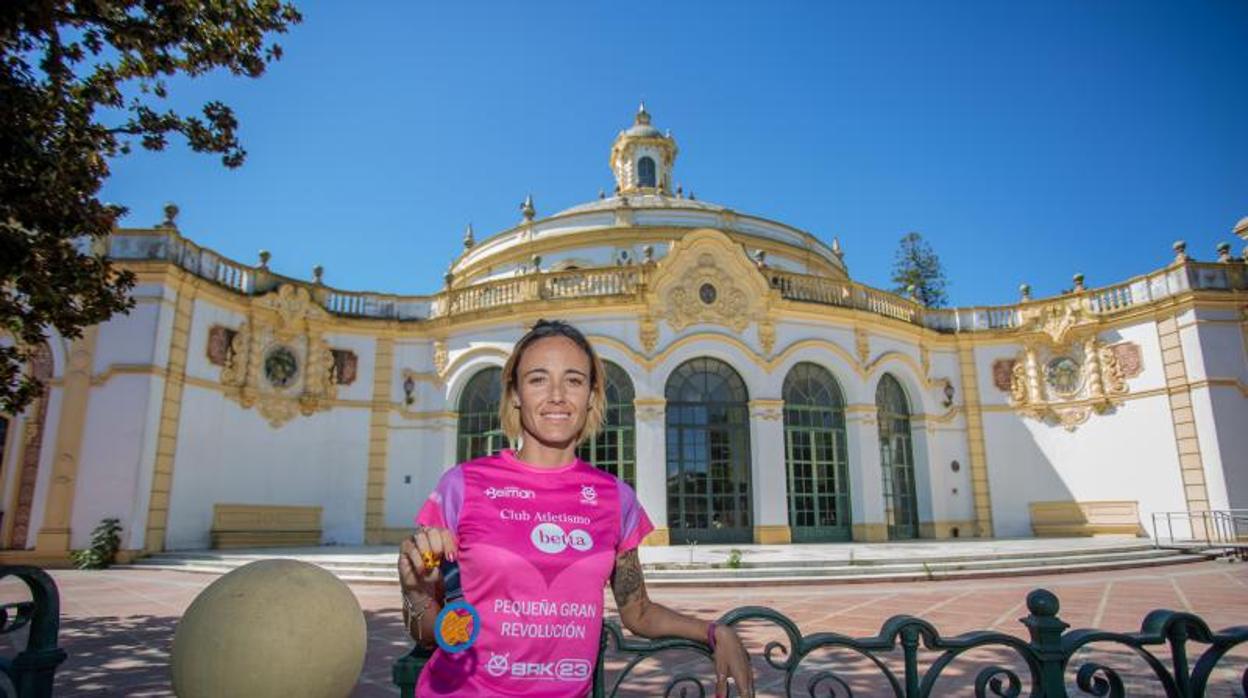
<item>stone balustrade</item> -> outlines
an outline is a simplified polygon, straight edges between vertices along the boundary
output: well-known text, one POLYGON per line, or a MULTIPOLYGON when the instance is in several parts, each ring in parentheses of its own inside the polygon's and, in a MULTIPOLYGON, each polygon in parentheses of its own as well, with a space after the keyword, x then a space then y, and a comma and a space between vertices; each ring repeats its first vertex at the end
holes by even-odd
MULTIPOLYGON (((650 264, 533 273, 461 287, 452 286, 434 295, 414 296, 347 291, 271 273, 265 264, 254 267, 236 262, 186 239, 171 227, 146 230, 122 230, 109 238, 107 254, 117 261, 162 261, 172 263, 194 275, 246 296, 266 293, 284 284, 304 285, 324 308, 338 316, 403 321, 417 321, 507 308, 537 301, 585 302, 589 298, 635 298, 638 303, 655 268, 650 264)), ((913 300, 856 282, 774 269, 764 269, 770 284, 784 300, 854 309, 947 333, 1009 330, 1023 326, 1025 314, 1058 302, 1068 307, 1073 301, 1089 316, 1110 316, 1156 300, 1191 291, 1248 292, 1248 266, 1239 261, 1201 263, 1182 257, 1163 269, 1106 287, 1077 291, 1045 299, 1027 299, 1015 305, 953 308, 927 308, 913 300)))

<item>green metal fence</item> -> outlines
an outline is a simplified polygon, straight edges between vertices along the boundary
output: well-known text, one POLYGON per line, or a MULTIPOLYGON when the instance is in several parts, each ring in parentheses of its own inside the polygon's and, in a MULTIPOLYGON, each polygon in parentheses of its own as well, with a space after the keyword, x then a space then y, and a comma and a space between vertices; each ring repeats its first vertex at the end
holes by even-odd
POLYGON ((0 695, 24 698, 47 698, 53 695, 53 680, 56 669, 66 658, 66 652, 57 646, 59 629, 59 593, 51 577, 41 569, 29 566, 0 566, 0 579, 11 576, 19 578, 29 589, 32 597, 30 601, 0 604, 0 635, 6 635, 28 627, 27 641, 24 649, 12 658, 0 656, 0 695))
MULTIPOLYGON (((1017 661, 989 663, 967 678, 976 696, 1063 698, 1071 694, 1113 698, 1126 697, 1128 681, 1151 685, 1148 695, 1163 694, 1172 698, 1199 698, 1207 695, 1212 674, 1230 650, 1248 641, 1248 625, 1214 631, 1196 614, 1155 609, 1145 617, 1138 632, 1121 633, 1090 629, 1071 630, 1058 616, 1059 600, 1052 592, 1038 588, 1026 596, 1028 615, 1020 620, 1028 632, 1029 640, 997 631, 975 631, 945 638, 931 622, 904 614, 887 619, 875 637, 855 638, 831 632, 803 635, 791 619, 769 608, 752 606, 733 609, 719 621, 728 625, 767 623, 778 629, 784 639, 766 643, 760 659, 783 677, 781 688, 785 696, 853 696, 852 681, 833 668, 812 671, 798 681, 804 662, 813 653, 837 648, 865 659, 871 668, 873 690, 882 690, 900 698, 921 698, 944 695, 936 690, 937 681, 969 651, 983 648, 1001 650, 1017 661), (1126 677, 1094 656, 1078 660, 1074 655, 1093 643, 1113 645, 1144 661, 1148 675, 1126 677), (933 660, 920 666, 919 651, 936 653, 933 660)), ((597 698, 618 695, 621 691, 638 692, 628 684, 637 666, 647 659, 671 652, 692 652, 706 658, 702 673, 668 676, 662 695, 703 697, 714 694, 714 676, 707 645, 681 639, 644 640, 625 636, 617 623, 605 623, 591 695, 597 698), (607 655, 623 663, 619 670, 606 671, 607 655)), ((403 698, 412 698, 419 673, 430 653, 417 648, 394 663, 392 676, 403 698)), ((1234 689, 1248 695, 1248 669, 1244 669, 1234 689)))

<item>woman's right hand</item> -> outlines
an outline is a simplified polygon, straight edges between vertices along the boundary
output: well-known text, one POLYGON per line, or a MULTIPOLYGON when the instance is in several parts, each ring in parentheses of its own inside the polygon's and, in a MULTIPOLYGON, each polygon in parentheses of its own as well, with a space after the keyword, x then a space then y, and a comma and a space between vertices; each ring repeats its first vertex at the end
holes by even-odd
POLYGON ((454 534, 448 529, 421 526, 401 543, 399 559, 399 572, 401 587, 404 593, 411 591, 418 591, 428 598, 436 596, 441 579, 437 563, 430 570, 424 562, 429 555, 439 563, 443 560, 455 561, 458 553, 457 544, 454 534))

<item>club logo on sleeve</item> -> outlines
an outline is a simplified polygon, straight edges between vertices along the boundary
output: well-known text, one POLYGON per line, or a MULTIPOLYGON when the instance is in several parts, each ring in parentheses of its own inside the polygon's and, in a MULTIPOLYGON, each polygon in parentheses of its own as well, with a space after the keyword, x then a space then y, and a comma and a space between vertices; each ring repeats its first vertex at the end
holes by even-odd
POLYGON ((558 554, 570 547, 575 550, 584 552, 593 548, 593 537, 586 531, 578 528, 566 533, 560 525, 550 522, 540 523, 531 530, 531 541, 538 550, 548 554, 558 554))

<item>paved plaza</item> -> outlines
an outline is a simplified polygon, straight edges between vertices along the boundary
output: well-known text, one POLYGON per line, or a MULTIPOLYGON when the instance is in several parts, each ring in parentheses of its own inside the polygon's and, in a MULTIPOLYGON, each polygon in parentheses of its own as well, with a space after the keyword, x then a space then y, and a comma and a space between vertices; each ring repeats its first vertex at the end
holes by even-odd
MULTIPOLYGON (((903 613, 922 616, 947 636, 975 629, 994 629, 1025 637, 1018 619, 1026 614, 1024 595, 1035 587, 1047 587, 1062 599, 1060 616, 1075 627, 1093 626, 1118 631, 1136 630, 1148 611, 1160 607, 1202 614, 1214 629, 1248 624, 1248 563, 1202 562, 1171 567, 969 581, 738 588, 654 589, 651 597, 675 608, 709 618, 746 604, 772 606, 797 622, 803 632, 831 631, 856 636, 874 635, 886 617, 903 613)), ((57 695, 172 696, 167 660, 177 620, 198 593, 217 577, 168 571, 131 569, 93 572, 53 571, 62 595, 61 643, 70 656, 57 675, 57 695)), ((354 696, 397 696, 390 680, 390 663, 409 647, 403 633, 396 588, 384 585, 352 585, 367 618, 369 641, 366 665, 354 696)), ((709 672, 709 664, 692 657, 668 657, 644 663, 626 695, 655 695, 674 672, 709 672)), ((837 668, 854 688, 854 695, 874 695, 884 690, 877 676, 847 658, 827 657, 812 665, 813 669, 837 668)), ((766 627, 744 629, 757 667, 760 695, 780 695, 781 674, 765 666, 760 656, 764 643, 779 636, 766 627)), ((1209 695, 1243 695, 1235 685, 1248 662, 1248 652, 1230 658, 1209 695)), ((950 669, 948 685, 938 684, 937 696, 971 695, 975 669, 950 669)), ((1141 672, 1144 663, 1113 650, 1096 653, 1096 658, 1141 672)), ((0 582, 0 601, 16 601, 21 593, 15 581, 0 582)), ((1143 686, 1129 695, 1164 695, 1157 686, 1143 686)), ((967 665, 999 659, 987 651, 967 665)))

